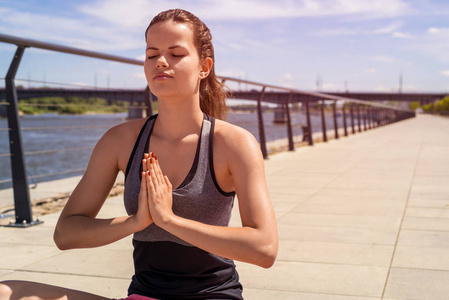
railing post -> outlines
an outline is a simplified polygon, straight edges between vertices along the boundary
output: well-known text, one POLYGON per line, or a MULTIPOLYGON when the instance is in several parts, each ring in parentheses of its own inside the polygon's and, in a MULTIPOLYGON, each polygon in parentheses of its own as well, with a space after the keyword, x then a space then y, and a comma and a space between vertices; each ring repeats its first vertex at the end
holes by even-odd
POLYGON ((286 103, 287 121, 287 131, 288 135, 289 151, 294 151, 293 133, 292 132, 291 117, 290 112, 289 105, 292 99, 293 93, 294 92, 291 92, 288 98, 286 103))
POLYGON ((5 91, 7 103, 8 103, 7 110, 9 132, 9 136, 11 159, 11 163, 13 190, 14 195, 15 215, 16 222, 6 226, 17 227, 27 227, 43 223, 40 221, 33 221, 27 174, 24 153, 22 143, 21 131, 18 112, 18 101, 17 92, 14 81, 15 76, 25 49, 25 46, 18 46, 15 54, 5 78, 5 91))
POLYGON ((362 132, 361 123, 361 116, 360 109, 360 105, 357 105, 357 111, 358 127, 358 131, 361 132, 362 132))
POLYGON ((351 122, 352 130, 352 134, 355 134, 355 128, 354 115, 354 111, 352 103, 350 105, 350 112, 351 122))
POLYGON ((261 149, 263 156, 264 160, 268 157, 267 152, 265 134, 264 128, 263 117, 261 102, 263 98, 265 91, 266 86, 263 86, 263 88, 257 102, 258 116, 259 137, 259 140, 261 145, 261 149))
POLYGON ((362 110, 363 118, 363 123, 364 131, 367 131, 367 107, 363 106, 362 108, 363 112, 362 110))
POLYGON ((376 128, 380 126, 380 119, 379 112, 379 108, 375 108, 374 111, 373 115, 374 127, 376 128))
POLYGON ((308 142, 310 146, 313 146, 312 130, 311 123, 310 113, 309 106, 309 101, 308 98, 305 102, 306 110, 307 121, 308 131, 308 142))
POLYGON ((371 107, 369 106, 366 107, 367 121, 367 129, 370 130, 371 130, 370 114, 371 110, 370 112, 371 107))
POLYGON ((327 132, 325 119, 324 104, 324 100, 322 100, 321 103, 320 107, 321 113, 322 125, 323 141, 326 142, 327 142, 327 132))
POLYGON ((335 100, 333 104, 333 109, 334 125, 335 135, 335 139, 339 139, 338 129, 337 116, 336 109, 337 101, 335 100))
POLYGON ((344 102, 342 108, 343 119, 344 135, 347 136, 348 136, 347 126, 346 115, 346 102, 344 102))
POLYGON ((144 96, 145 100, 146 112, 146 116, 149 117, 153 115, 153 110, 152 105, 153 99, 153 95, 150 90, 148 84, 145 89, 144 96))

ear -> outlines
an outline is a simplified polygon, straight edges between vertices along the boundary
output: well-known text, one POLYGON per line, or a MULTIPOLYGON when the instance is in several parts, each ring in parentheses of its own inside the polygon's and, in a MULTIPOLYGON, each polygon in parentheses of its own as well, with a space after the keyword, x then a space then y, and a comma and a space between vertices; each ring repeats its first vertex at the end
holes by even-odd
POLYGON ((206 78, 209 74, 212 69, 213 65, 213 61, 209 56, 202 61, 200 71, 199 78, 202 79, 206 78))

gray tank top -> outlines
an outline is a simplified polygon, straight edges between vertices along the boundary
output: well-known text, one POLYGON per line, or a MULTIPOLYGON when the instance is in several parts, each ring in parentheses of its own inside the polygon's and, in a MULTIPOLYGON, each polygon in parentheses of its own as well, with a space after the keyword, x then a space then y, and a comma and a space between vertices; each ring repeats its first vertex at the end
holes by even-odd
MULTIPOLYGON (((213 138, 215 119, 205 114, 193 164, 188 174, 183 182, 180 186, 173 190, 173 212, 178 216, 207 224, 219 226, 228 226, 234 201, 235 192, 225 193, 218 185, 215 176, 213 165, 213 138)), ((150 138, 153 127, 157 119, 157 115, 149 118, 141 130, 129 160, 125 176, 125 181, 124 202, 126 210, 129 215, 135 214, 137 210, 142 168, 141 162, 144 153, 148 152, 150 142, 150 138)), ((143 230, 134 234, 134 240, 148 242, 168 241, 187 246, 192 246, 190 244, 169 233, 152 223, 150 226, 143 230)))

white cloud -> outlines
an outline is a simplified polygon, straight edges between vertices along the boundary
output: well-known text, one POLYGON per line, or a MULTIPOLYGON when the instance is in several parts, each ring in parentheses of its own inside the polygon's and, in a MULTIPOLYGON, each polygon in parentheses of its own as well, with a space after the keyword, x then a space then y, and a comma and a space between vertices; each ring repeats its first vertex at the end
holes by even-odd
POLYGON ((349 0, 300 0, 296 1, 286 0, 273 1, 269 0, 221 0, 180 2, 175 0, 131 0, 127 1, 119 0, 100 0, 95 2, 82 5, 79 10, 112 23, 121 22, 123 26, 134 26, 149 22, 154 15, 163 10, 179 7, 190 11, 205 20, 259 19, 293 17, 349 16, 360 16, 368 18, 385 18, 402 15, 410 11, 409 5, 402 0, 381 0, 371 1, 349 0))
POLYGON ((346 36, 355 35, 364 34, 368 33, 366 31, 362 31, 358 29, 346 28, 335 28, 331 29, 327 29, 321 30, 315 33, 316 34, 322 36, 346 36))
POLYGON ((401 32, 394 32, 392 35, 392 37, 404 39, 410 39, 414 38, 414 36, 410 34, 401 32))
POLYGON ((334 83, 325 83, 322 85, 322 89, 325 90, 337 90, 337 85, 334 83))
POLYGON ((92 50, 100 50, 104 52, 109 52, 115 50, 121 50, 134 49, 137 47, 143 47, 143 39, 138 39, 130 32, 119 27, 113 27, 82 18, 72 19, 60 17, 53 15, 45 15, 19 11, 11 9, 4 9, 0 11, 0 18, 4 27, 8 28, 7 32, 11 35, 68 45, 75 47, 92 50))
POLYGON ((448 76, 449 78, 449 70, 442 70, 444 71, 440 71, 439 74, 444 76, 448 76))
POLYGON ((140 72, 133 73, 133 75, 135 78, 144 79, 146 80, 145 74, 143 70, 140 72))
POLYGON ((388 92, 397 91, 397 89, 394 89, 390 87, 386 87, 382 85, 376 87, 375 86, 374 91, 379 92, 388 92))
POLYGON ((75 81, 77 82, 72 82, 71 84, 83 87, 87 87, 89 85, 85 82, 75 81))
POLYGON ((375 61, 390 63, 395 62, 395 59, 391 57, 382 55, 377 56, 373 57, 375 61))
POLYGON ((435 27, 432 27, 428 29, 428 33, 432 35, 442 35, 449 36, 449 28, 447 27, 443 27, 439 28, 435 27))
POLYGON ((135 58, 135 59, 143 61, 146 59, 146 55, 144 52, 143 54, 136 57, 135 58))
POLYGON ((449 27, 432 27, 427 30, 427 35, 425 35, 420 39, 419 44, 415 47, 423 52, 436 58, 440 61, 445 62, 445 63, 449 62, 449 27))
POLYGON ((346 36, 366 34, 389 34, 393 33, 397 30, 402 27, 403 23, 399 21, 397 21, 380 28, 372 30, 373 29, 363 29, 359 27, 343 28, 334 28, 321 30, 315 33, 318 35, 327 36, 346 36))
POLYGON ((384 27, 382 27, 373 31, 373 33, 378 34, 388 34, 393 32, 401 28, 404 22, 396 21, 384 27))
POLYGON ((285 80, 294 80, 293 75, 290 73, 285 73, 284 75, 283 73, 282 79, 285 80))
POLYGON ((368 74, 373 74, 377 73, 377 69, 375 68, 367 68, 369 69, 365 69, 364 72, 368 74))

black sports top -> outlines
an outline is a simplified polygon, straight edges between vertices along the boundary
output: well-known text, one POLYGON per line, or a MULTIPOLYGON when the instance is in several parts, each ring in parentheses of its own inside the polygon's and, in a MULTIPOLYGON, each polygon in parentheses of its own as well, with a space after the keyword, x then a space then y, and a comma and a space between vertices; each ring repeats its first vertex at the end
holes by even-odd
MULTIPOLYGON (((133 241, 135 274, 129 287, 128 294, 138 294, 160 299, 242 299, 242 287, 233 261, 204 251, 190 244, 167 232, 153 223, 145 229, 134 234, 133 241)), ((194 162, 187 176, 181 185, 173 191, 173 211, 176 215, 211 225, 222 226, 228 226, 234 201, 235 193, 227 193, 221 190, 216 181, 213 166, 213 152, 212 148, 215 119, 205 115, 202 126, 194 162)), ((126 210, 129 215, 136 213, 140 188, 142 166, 141 162, 144 153, 148 153, 151 134, 157 115, 149 118, 141 130, 128 163, 125 179, 125 186, 124 199, 126 210)))

